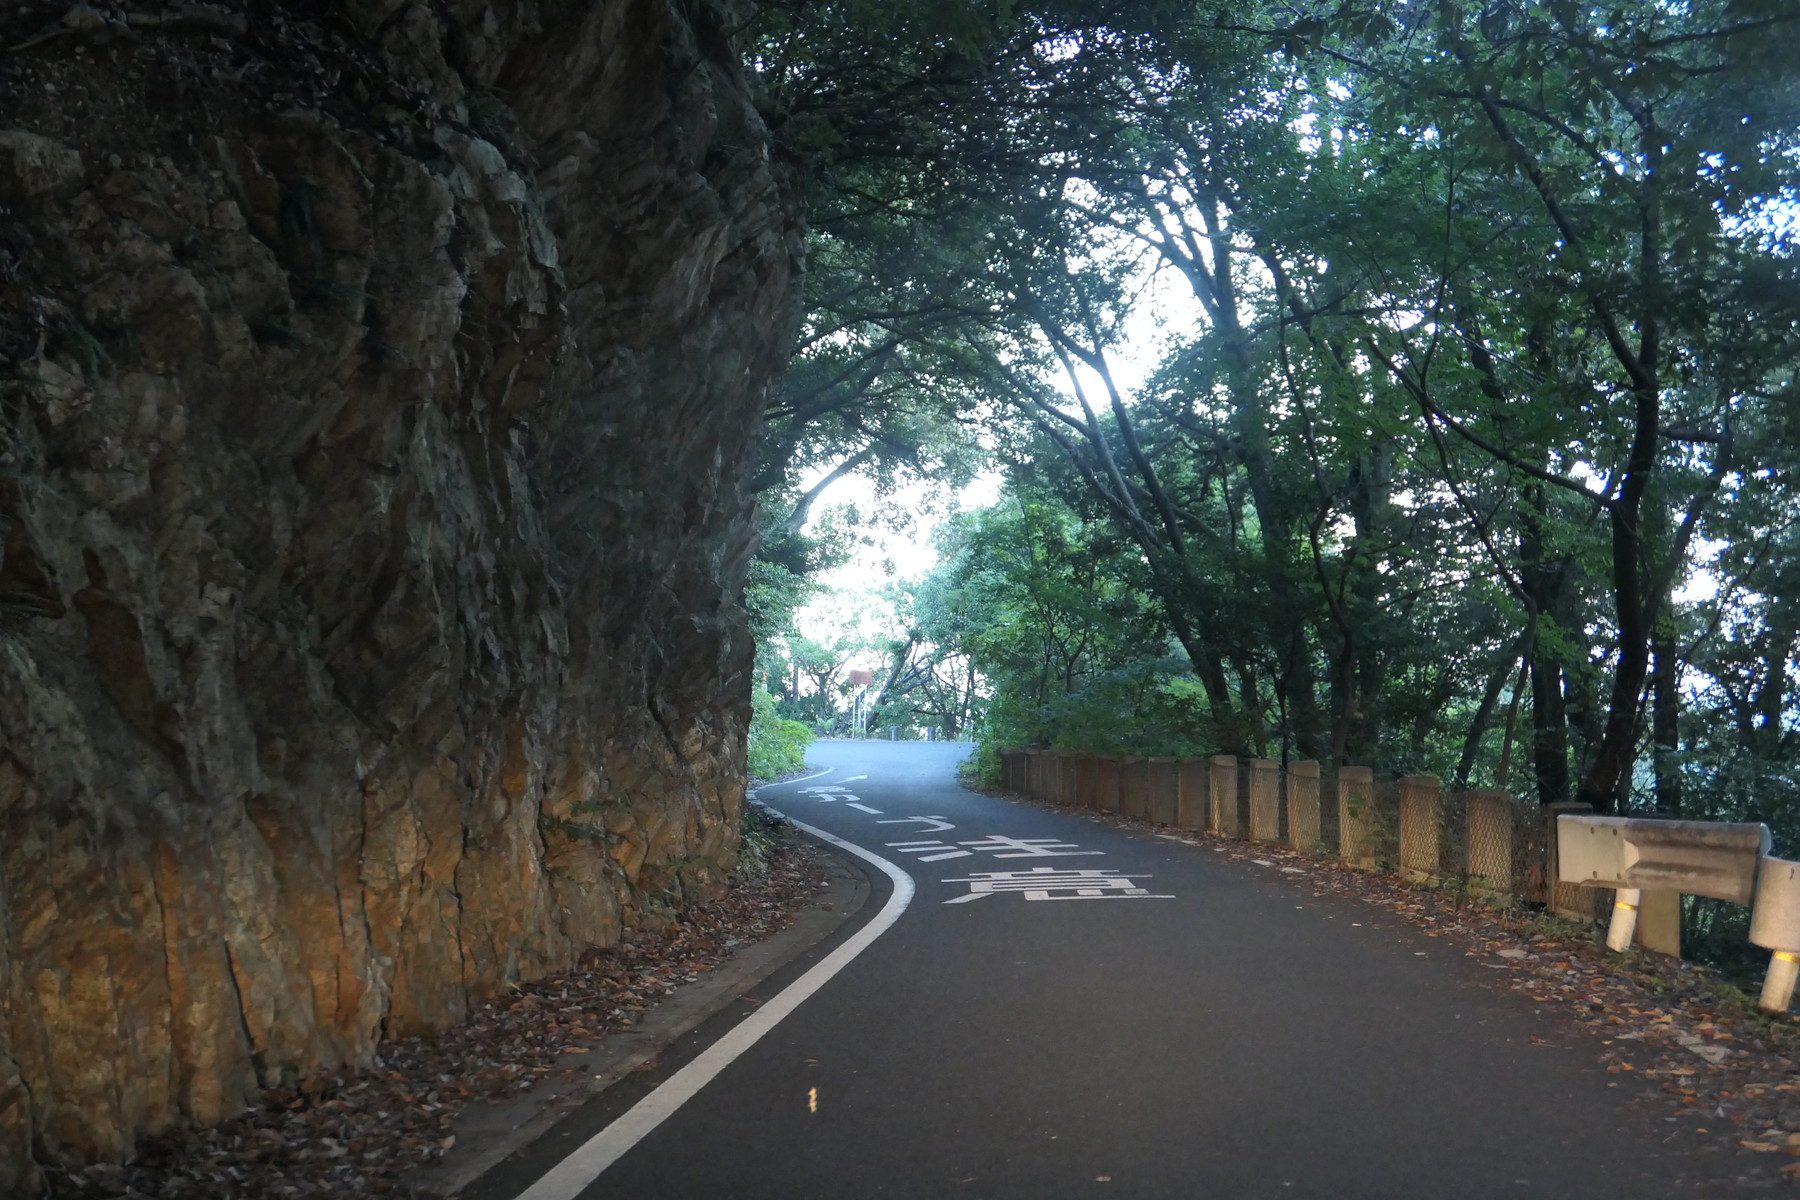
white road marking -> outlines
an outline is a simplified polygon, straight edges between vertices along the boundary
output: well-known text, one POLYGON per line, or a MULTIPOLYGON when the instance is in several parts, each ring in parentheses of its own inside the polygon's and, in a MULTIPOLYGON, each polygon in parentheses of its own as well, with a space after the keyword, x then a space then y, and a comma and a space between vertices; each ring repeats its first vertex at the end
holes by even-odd
POLYGON ((966 879, 945 879, 943 883, 965 883, 970 885, 970 893, 942 902, 946 904, 966 903, 991 895, 1007 892, 1023 893, 1027 901, 1139 898, 1176 898, 1172 895, 1148 893, 1147 889, 1135 885, 1131 880, 1151 878, 1147 875, 1127 875, 1106 869, 1068 870, 1041 867, 1028 870, 1008 872, 979 872, 966 879), (1053 892, 1068 892, 1055 896, 1053 892))
POLYGON ((846 807, 857 809, 866 813, 874 815, 881 815, 882 810, 878 810, 857 802, 848 802, 846 807))
POLYGON ((788 817, 796 827, 871 863, 893 880, 893 893, 873 919, 797 979, 522 1192, 516 1200, 573 1200, 607 1169, 849 963, 895 923, 908 906, 915 890, 911 876, 890 861, 825 831, 788 817))
POLYGON ((846 778, 841 782, 850 782, 862 780, 868 778, 868 775, 863 774, 844 777, 846 778))
POLYGON ((886 845, 903 853, 920 855, 919 862, 932 862, 955 858, 973 856, 971 851, 960 849, 946 843, 935 841, 909 841, 907 842, 891 842, 886 845))
POLYGON ((1076 849, 1076 844, 1049 838, 1017 838, 998 835, 990 835, 983 839, 958 841, 960 845, 980 853, 992 853, 995 858, 1006 859, 1028 857, 1056 857, 1104 855, 1103 851, 1083 851, 1076 849), (1004 854, 999 851, 1013 851, 1004 854))
POLYGON ((803 776, 792 779, 764 785, 766 787, 785 787, 809 781, 831 773, 837 769, 827 768, 815 772, 810 775, 803 776))
POLYGON ((921 832, 939 832, 954 829, 955 825, 946 821, 940 816, 921 816, 901 819, 893 819, 877 822, 879 824, 890 824, 923 823, 931 826, 921 832))

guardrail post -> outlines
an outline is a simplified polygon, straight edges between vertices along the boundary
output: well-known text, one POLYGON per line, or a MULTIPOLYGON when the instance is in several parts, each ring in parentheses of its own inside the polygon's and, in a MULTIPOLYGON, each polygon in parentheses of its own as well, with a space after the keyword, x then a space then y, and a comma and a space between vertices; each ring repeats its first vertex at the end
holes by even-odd
POLYGON ((1320 771, 1318 762, 1310 760, 1289 763, 1286 773, 1286 805, 1288 821, 1288 844, 1291 849, 1304 853, 1316 853, 1321 844, 1320 771))
POLYGON ((1607 937, 1608 948, 1622 952, 1634 938, 1650 950, 1679 955, 1680 895, 1692 893, 1745 904, 1756 902, 1770 843, 1769 829, 1760 823, 1705 822, 1560 813, 1556 823, 1556 880, 1564 886, 1617 889, 1607 937))
POLYGON ((1442 795, 1439 782, 1435 777, 1416 775, 1402 778, 1398 783, 1399 803, 1399 856, 1402 878, 1415 883, 1435 883, 1442 874, 1442 795))
POLYGON ((1208 764, 1205 758, 1179 758, 1176 764, 1177 786, 1177 827, 1189 829, 1208 829, 1210 811, 1208 781, 1208 764))
POLYGON ((1232 837, 1239 836, 1238 808, 1238 770, 1236 757, 1232 755, 1217 755, 1209 758, 1209 826, 1213 832, 1232 837))
POLYGON ((1177 817, 1177 779, 1175 759, 1171 757, 1152 757, 1146 762, 1147 778, 1147 816, 1150 821, 1166 826, 1175 826, 1177 817))
POLYGON ((1360 869, 1371 869, 1376 862, 1373 768, 1360 766, 1339 766, 1337 774, 1340 845, 1340 859, 1345 865, 1360 869))
POLYGON ((1621 888, 1615 891, 1613 906, 1606 942, 1608 948, 1616 952, 1624 952, 1632 943, 1636 929, 1637 916, 1642 897, 1641 889, 1621 888))
POLYGON ((1635 941, 1645 949, 1672 957, 1680 957, 1681 951, 1680 930, 1681 892, 1657 889, 1641 891, 1635 941))
POLYGON ((1280 765, 1274 760, 1255 759, 1249 763, 1249 788, 1250 834, 1252 840, 1262 842, 1277 842, 1280 837, 1280 765))
POLYGON ((1606 944, 1613 951, 1622 952, 1635 942, 1646 949, 1673 957, 1680 956, 1680 892, 1620 888, 1615 890, 1606 944))
POLYGON ((1800 972, 1800 863, 1765 856, 1760 863, 1751 923, 1750 942, 1773 952, 1759 1002, 1760 1007, 1773 1012, 1785 1012, 1790 1006, 1800 972))

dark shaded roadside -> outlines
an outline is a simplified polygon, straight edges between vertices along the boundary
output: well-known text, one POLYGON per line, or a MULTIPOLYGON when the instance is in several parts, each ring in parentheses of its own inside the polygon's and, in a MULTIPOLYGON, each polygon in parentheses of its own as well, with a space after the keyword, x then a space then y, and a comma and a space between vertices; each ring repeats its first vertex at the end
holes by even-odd
POLYGON ((762 867, 716 902, 687 906, 662 927, 629 929, 616 946, 590 950, 571 973, 515 987, 483 1004, 467 1024, 438 1037, 401 1039, 384 1044, 377 1065, 365 1071, 334 1073, 266 1093, 258 1108, 210 1130, 177 1130, 143 1144, 134 1163, 48 1173, 48 1195, 56 1200, 217 1200, 221 1197, 413 1197, 417 1176, 454 1149, 456 1118, 471 1106, 513 1100, 546 1081, 578 1076, 611 1036, 635 1027, 648 1012, 738 953, 783 929, 817 899, 829 864, 823 853, 782 825, 748 823, 762 867))

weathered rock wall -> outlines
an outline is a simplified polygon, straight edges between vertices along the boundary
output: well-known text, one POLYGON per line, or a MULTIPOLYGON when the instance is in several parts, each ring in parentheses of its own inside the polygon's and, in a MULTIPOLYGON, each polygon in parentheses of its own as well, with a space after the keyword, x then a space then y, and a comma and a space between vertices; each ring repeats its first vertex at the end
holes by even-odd
POLYGON ((373 1058, 380 1037, 444 1029, 503 981, 550 972, 685 893, 717 888, 735 847, 751 652, 739 599, 751 535, 750 458, 766 386, 779 368, 799 275, 795 208, 709 4, 671 0, 350 0, 199 12, 146 0, 131 14, 53 28, 65 5, 7 6, 1 36, 0 129, 0 1192, 29 1191, 37 1163, 125 1157, 139 1135, 232 1115, 256 1090, 373 1058))

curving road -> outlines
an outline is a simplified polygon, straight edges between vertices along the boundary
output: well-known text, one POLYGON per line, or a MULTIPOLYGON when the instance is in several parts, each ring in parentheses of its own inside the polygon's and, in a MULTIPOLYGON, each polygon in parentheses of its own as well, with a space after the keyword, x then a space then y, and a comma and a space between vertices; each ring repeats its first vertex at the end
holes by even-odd
POLYGON ((953 778, 966 744, 828 742, 812 747, 809 777, 763 788, 763 802, 873 857, 854 857, 873 882, 873 899, 837 935, 674 1048, 655 1072, 616 1087, 463 1194, 470 1200, 864 1200, 1055 1200, 1535 1198, 1602 1200, 1694 1195, 1695 1157, 1653 1116, 1629 1111, 1620 1086, 1522 997, 1486 989, 1461 954, 1362 903, 1318 898, 1291 877, 1196 847, 968 793, 953 778))

